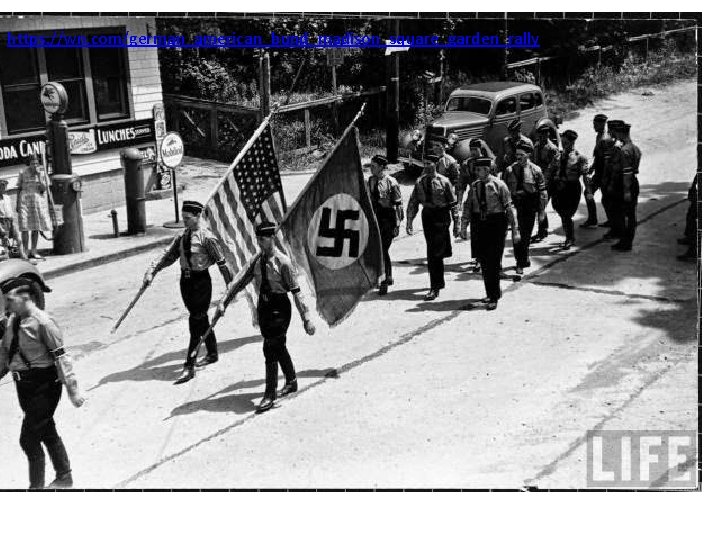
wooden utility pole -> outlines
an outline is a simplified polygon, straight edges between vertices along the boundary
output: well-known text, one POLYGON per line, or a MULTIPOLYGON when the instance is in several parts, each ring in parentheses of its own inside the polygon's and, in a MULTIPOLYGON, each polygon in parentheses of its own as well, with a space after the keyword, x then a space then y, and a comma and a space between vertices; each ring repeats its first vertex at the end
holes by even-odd
POLYGON ((508 31, 508 26, 507 11, 504 18, 504 28, 503 37, 505 41, 503 49, 503 63, 501 75, 501 81, 508 81, 508 59, 509 51, 507 47, 508 31))
POLYGON ((261 101, 260 102, 260 106, 261 116, 264 118, 270 114, 271 98, 270 73, 270 56, 268 51, 261 53, 260 58, 259 73, 261 101))
MULTIPOLYGON (((386 56, 386 75, 387 81, 386 104, 386 145, 387 159, 389 163, 397 163, 398 159, 399 127, 399 80, 400 76, 399 65, 399 53, 395 52, 386 56)), ((400 35, 399 20, 388 21, 388 31, 389 35, 400 35)))

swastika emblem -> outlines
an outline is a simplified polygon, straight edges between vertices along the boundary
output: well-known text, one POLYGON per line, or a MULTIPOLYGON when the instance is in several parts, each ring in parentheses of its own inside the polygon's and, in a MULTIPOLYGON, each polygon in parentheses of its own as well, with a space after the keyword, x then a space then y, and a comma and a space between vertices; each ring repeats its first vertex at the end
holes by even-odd
POLYGON ((328 268, 335 270, 350 265, 363 254, 368 242, 369 228, 368 221, 358 201, 348 194, 341 193, 328 198, 315 212, 309 226, 308 233, 308 245, 310 254, 314 256, 319 263, 328 268))

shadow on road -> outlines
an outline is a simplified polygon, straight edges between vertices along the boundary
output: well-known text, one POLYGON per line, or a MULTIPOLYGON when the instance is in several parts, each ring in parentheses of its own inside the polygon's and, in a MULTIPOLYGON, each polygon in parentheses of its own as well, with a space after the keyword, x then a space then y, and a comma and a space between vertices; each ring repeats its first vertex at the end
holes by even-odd
MULTIPOLYGON (((233 412, 240 414, 251 412, 255 410, 257 404, 252 401, 263 397, 265 379, 254 379, 234 383, 221 390, 210 395, 203 399, 188 402, 173 409, 166 420, 178 416, 192 414, 198 411, 223 412, 233 412), (248 389, 257 389, 250 392, 241 392, 248 389)), ((334 368, 302 370, 296 374, 298 379, 322 379, 328 377, 328 373, 335 372, 334 368)), ((283 384, 282 377, 279 384, 283 384)))
MULTIPOLYGON (((87 391, 92 391, 108 383, 126 382, 165 381, 174 381, 180 375, 187 352, 185 348, 181 350, 167 353, 151 359, 129 370, 113 373, 104 377, 94 386, 87 391)), ((262 336, 256 335, 254 336, 244 337, 218 342, 218 351, 220 355, 231 352, 245 345, 262 341, 262 336)))

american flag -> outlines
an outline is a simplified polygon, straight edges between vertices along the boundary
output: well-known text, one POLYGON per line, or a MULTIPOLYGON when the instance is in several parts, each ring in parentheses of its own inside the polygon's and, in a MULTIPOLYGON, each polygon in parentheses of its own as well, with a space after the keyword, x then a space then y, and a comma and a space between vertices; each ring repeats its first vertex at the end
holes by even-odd
POLYGON ((248 263, 259 250, 254 231, 254 226, 265 219, 280 224, 287 209, 281 182, 279 169, 275 154, 270 125, 267 118, 253 136, 255 140, 240 153, 205 205, 204 216, 211 230, 223 245, 229 270, 235 275, 248 263))

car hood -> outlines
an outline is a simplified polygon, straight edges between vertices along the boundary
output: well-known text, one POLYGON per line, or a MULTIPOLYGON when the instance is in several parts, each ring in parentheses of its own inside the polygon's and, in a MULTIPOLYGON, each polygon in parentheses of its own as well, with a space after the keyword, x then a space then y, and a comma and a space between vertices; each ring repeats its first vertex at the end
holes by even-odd
POLYGON ((475 113, 461 111, 457 112, 446 112, 439 118, 432 122, 432 127, 436 128, 453 129, 470 126, 474 127, 487 125, 489 123, 489 119, 485 116, 475 113))

